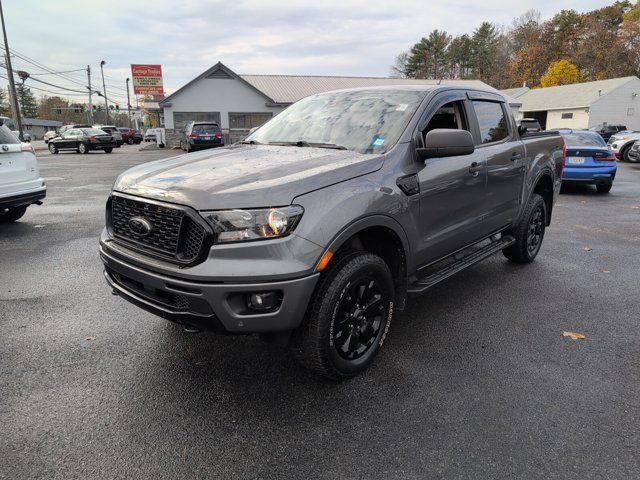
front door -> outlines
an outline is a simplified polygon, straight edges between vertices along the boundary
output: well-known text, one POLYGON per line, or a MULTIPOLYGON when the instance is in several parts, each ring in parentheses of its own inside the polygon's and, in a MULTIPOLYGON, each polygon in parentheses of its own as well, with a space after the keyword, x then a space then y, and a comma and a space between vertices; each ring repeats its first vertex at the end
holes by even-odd
MULTIPOLYGON (((420 207, 419 225, 421 241, 418 262, 425 265, 480 239, 481 231, 479 220, 484 213, 486 182, 486 169, 484 163, 484 156, 475 153, 468 155, 427 159, 418 173, 420 189, 420 207)), ((426 110, 426 117, 419 127, 422 138, 431 130, 438 128, 464 129, 471 131, 468 102, 463 91, 445 93, 434 105, 426 110)))

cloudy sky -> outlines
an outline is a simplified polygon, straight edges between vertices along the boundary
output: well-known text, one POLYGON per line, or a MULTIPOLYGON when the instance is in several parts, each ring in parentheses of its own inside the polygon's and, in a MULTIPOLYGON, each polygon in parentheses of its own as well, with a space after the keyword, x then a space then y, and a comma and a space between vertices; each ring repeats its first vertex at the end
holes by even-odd
MULTIPOLYGON (((501 0, 453 0, 434 2, 399 0, 390 1, 338 0, 295 1, 289 0, 226 0, 138 1, 26 0, 5 0, 3 4, 11 48, 21 55, 58 71, 82 68, 89 64, 97 78, 100 59, 106 60, 107 91, 112 84, 114 95, 122 93, 132 63, 157 63, 163 66, 165 90, 170 93, 220 60, 238 73, 265 73, 374 76, 387 76, 395 56, 433 29, 444 29, 453 34, 470 33, 483 20, 509 26, 514 18, 532 7, 539 11, 545 20, 561 9, 591 10, 613 2, 604 0, 547 0, 508 2, 501 0)), ((81 89, 86 76, 81 71, 65 74, 76 82, 46 75, 36 77, 57 85, 81 89)), ((43 71, 21 58, 14 57, 15 68, 33 72, 43 71)), ((31 83, 45 89, 56 90, 52 87, 31 83)))

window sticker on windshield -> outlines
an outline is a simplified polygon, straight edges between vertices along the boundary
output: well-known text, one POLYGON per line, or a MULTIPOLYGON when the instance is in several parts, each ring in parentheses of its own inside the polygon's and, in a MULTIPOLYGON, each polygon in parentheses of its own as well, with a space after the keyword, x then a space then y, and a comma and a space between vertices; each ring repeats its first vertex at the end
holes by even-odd
POLYGON ((396 109, 396 111, 400 111, 401 112, 405 111, 408 107, 408 104, 399 104, 396 109))
POLYGON ((372 146, 376 147, 380 147, 384 144, 385 140, 383 137, 376 137, 372 143, 372 146))

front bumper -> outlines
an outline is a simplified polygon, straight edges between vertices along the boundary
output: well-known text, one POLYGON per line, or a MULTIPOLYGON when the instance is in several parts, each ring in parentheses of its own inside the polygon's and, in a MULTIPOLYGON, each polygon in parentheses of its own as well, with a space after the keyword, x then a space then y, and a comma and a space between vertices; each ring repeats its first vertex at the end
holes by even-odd
POLYGON ((107 246, 101 242, 100 255, 105 267, 105 278, 115 293, 141 308, 173 322, 189 325, 205 330, 211 330, 234 334, 289 331, 298 327, 303 317, 319 276, 318 273, 296 279, 267 282, 236 283, 191 281, 166 275, 127 263, 109 252, 107 246), (266 313, 256 313, 247 309, 245 301, 246 294, 275 291, 282 295, 282 302, 275 311, 266 313))
POLYGON ((31 205, 39 202, 46 197, 46 187, 42 187, 28 192, 21 192, 4 197, 0 197, 0 210, 4 209, 31 205))

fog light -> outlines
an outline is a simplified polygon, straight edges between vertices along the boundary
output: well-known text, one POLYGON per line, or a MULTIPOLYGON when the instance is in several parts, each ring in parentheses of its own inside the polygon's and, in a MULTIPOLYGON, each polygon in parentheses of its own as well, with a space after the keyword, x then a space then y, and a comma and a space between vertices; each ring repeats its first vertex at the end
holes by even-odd
POLYGON ((270 292, 266 292, 252 293, 247 296, 247 305, 250 309, 262 312, 268 312, 276 310, 280 306, 282 299, 282 293, 275 291, 270 292))

